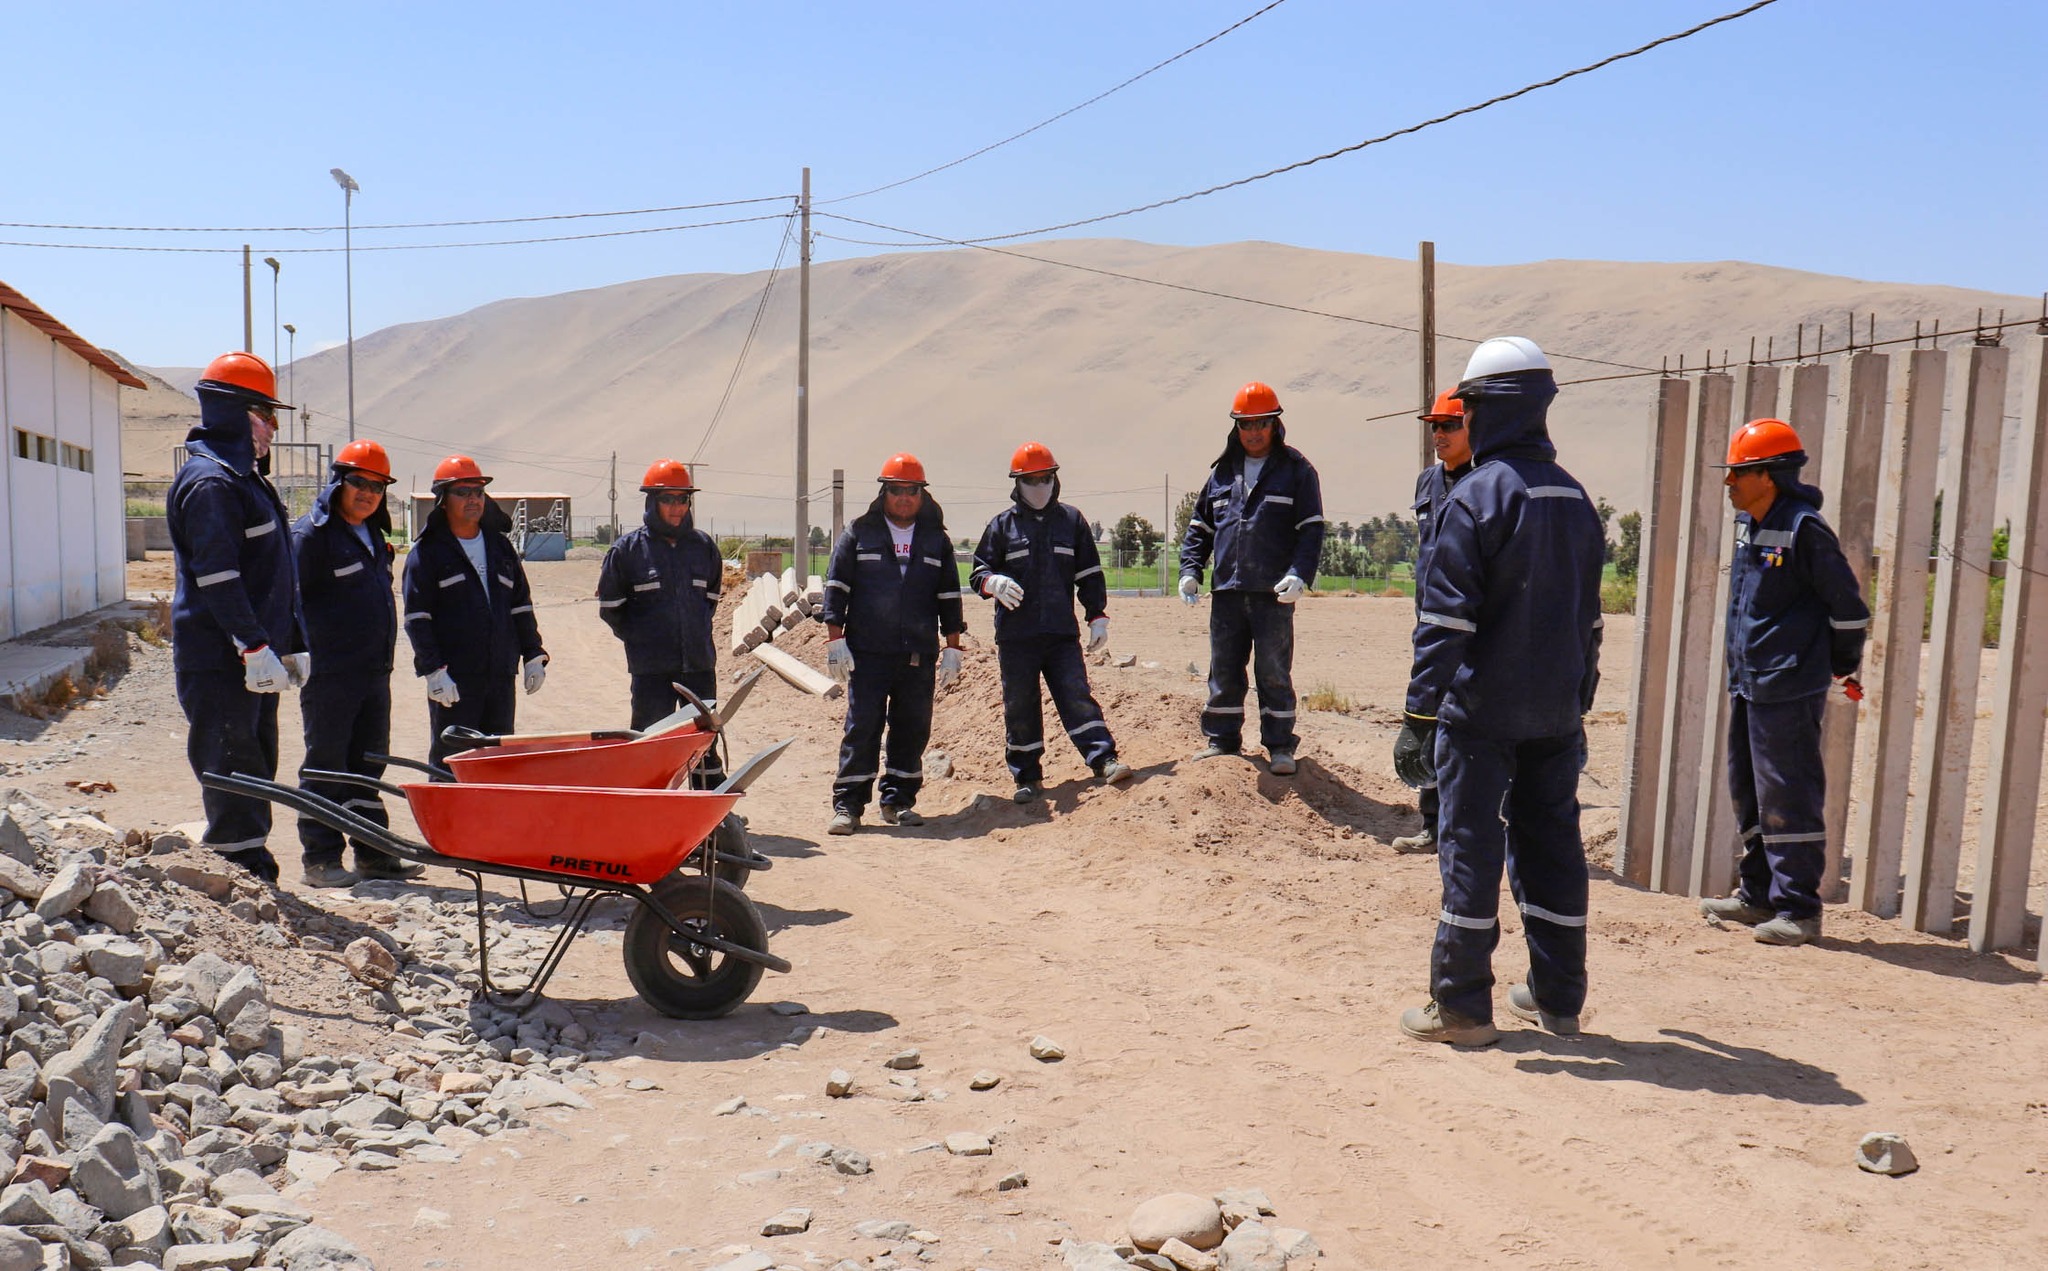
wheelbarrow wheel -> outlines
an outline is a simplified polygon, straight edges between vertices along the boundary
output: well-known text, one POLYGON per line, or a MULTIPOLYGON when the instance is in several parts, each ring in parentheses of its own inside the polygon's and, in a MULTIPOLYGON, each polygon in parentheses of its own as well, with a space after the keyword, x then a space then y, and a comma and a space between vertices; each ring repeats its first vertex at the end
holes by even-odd
MULTIPOLYGON (((659 1012, 672 1018, 705 1019, 723 1016, 746 999, 764 974, 762 966, 697 944, 671 930, 653 910, 636 905, 624 932, 624 963, 629 979, 640 996, 659 1012)), ((687 929, 706 930, 729 942, 762 952, 767 950, 766 926, 753 902, 736 886, 719 878, 707 887, 705 878, 671 875, 654 884, 653 895, 687 929)))

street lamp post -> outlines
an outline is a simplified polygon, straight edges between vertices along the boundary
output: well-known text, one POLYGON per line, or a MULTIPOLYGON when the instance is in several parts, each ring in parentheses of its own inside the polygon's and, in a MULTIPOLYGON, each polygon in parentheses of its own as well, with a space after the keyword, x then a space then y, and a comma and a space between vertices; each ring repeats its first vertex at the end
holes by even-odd
POLYGON ((349 425, 349 441, 355 440, 355 407, 353 373, 352 276, 352 195, 360 189, 358 183, 345 171, 337 167, 331 169, 331 175, 344 192, 345 212, 345 279, 347 314, 347 394, 349 425))
MULTIPOLYGON (((283 324, 282 328, 287 336, 288 365, 287 396, 293 407, 298 405, 295 394, 295 339, 296 329, 293 324, 283 324)), ((301 442, 307 441, 304 411, 299 412, 301 428, 301 442)))
POLYGON ((281 272, 281 263, 274 257, 265 257, 263 262, 273 270, 273 356, 271 360, 273 371, 278 364, 278 345, 277 330, 279 311, 279 280, 281 272))

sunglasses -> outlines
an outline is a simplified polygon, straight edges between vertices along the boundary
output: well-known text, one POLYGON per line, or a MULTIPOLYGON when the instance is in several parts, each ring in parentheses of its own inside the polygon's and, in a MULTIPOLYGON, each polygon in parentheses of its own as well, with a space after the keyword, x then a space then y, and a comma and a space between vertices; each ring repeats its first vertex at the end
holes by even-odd
POLYGON ((268 424, 275 426, 276 422, 276 412, 274 408, 259 406, 250 406, 250 412, 268 424))
POLYGON ((350 474, 342 477, 342 484, 350 489, 366 493, 383 494, 386 483, 372 477, 350 474))
POLYGON ((922 487, 914 484, 886 483, 883 487, 884 493, 893 497, 906 497, 921 494, 922 487))
POLYGON ((1462 430, 1465 426, 1463 418, 1449 420, 1435 420, 1429 421, 1429 429, 1433 432, 1453 432, 1462 430))
POLYGON ((1018 479, 1022 484, 1029 486, 1039 486, 1048 485, 1054 480, 1052 472, 1021 475, 1018 479))
POLYGON ((658 506, 688 506, 692 496, 688 493, 672 492, 661 492, 656 494, 655 499, 658 506))
POLYGON ((483 497, 485 493, 484 487, 477 485, 462 485, 448 487, 448 495, 453 498, 470 499, 483 497))
POLYGON ((1237 429, 1245 431, 1263 429, 1273 427, 1274 420, 1270 417, 1241 419, 1236 421, 1237 429))

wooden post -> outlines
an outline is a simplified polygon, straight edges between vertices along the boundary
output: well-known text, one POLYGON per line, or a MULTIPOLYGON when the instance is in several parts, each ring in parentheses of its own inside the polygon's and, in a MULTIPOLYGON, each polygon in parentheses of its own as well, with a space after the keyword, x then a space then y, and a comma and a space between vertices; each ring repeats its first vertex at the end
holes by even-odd
POLYGON ((1889 418, 1884 446, 1885 522, 1880 529, 1874 611, 1861 677, 1872 718, 1860 732, 1844 849, 1854 863, 1850 900, 1859 908, 1882 917, 1897 916, 1919 694, 1922 644, 1945 387, 1947 353, 1938 349, 1915 349, 1907 362, 1904 391, 1889 418))
POLYGON ((2048 572, 2048 396, 2048 333, 2032 339, 2034 360, 2029 407, 2022 418, 2014 464, 2013 506, 1999 638, 1985 807, 1979 830, 1975 891, 1969 922, 1969 945, 1979 953, 2016 945, 2022 938, 2038 796, 2040 792, 2044 736, 2044 702, 2048 702, 2048 625, 2036 610, 2045 597, 2036 579, 2048 572))
POLYGON ((1716 551, 1727 522, 1720 470, 1709 466, 1724 459, 1733 395, 1733 378, 1722 372, 1702 375, 1698 409, 1686 443, 1682 505, 1687 510, 1676 549, 1683 573, 1674 596, 1674 652, 1666 675, 1666 710, 1660 746, 1666 768, 1658 790, 1659 845, 1651 863, 1651 888, 1666 892, 1681 892, 1691 884, 1692 852, 1700 788, 1701 746, 1710 698, 1725 695, 1725 686, 1711 682, 1699 672, 1719 638, 1720 616, 1714 608, 1718 559, 1716 551))
MULTIPOLYGON (((1730 712, 1727 682, 1724 618, 1729 601, 1729 572, 1733 557, 1734 518, 1723 489, 1716 489, 1720 528, 1713 599, 1714 635, 1708 647, 1705 673, 1710 687, 1701 752, 1706 759, 1694 777, 1699 785, 1699 812, 1695 824, 1688 894, 1695 896, 1723 895, 1733 890, 1741 841, 1728 786, 1728 723, 1730 712)), ((1778 367, 1751 365, 1744 367, 1741 416, 1728 422, 1718 441, 1716 463, 1724 457, 1734 429, 1749 420, 1776 416, 1781 372, 1778 367)), ((1712 472, 1719 487, 1726 475, 1717 468, 1712 472)))
MULTIPOLYGON (((1843 429, 1830 484, 1823 485, 1826 517, 1836 533, 1847 561, 1868 596, 1890 358, 1883 354, 1860 352, 1850 356, 1843 429)), ((1844 697, 1830 693, 1823 718, 1822 751, 1826 777, 1825 820, 1826 839, 1821 891, 1823 900, 1838 903, 1845 898, 1842 866, 1860 706, 1844 697)))
POLYGON ((1914 929, 1945 935, 1951 931, 1977 699, 2005 389, 2010 350, 1979 344, 1969 349, 1963 404, 1943 459, 1943 511, 1929 659, 1928 694, 1912 791, 1912 812, 1906 843, 1906 876, 1901 920, 1914 929))
POLYGON ((1649 886, 1659 836, 1657 815, 1667 686, 1676 613, 1674 596, 1679 574, 1679 540, 1685 517, 1685 465, 1690 383, 1680 377, 1660 379, 1648 456, 1638 561, 1635 679, 1631 689, 1627 746, 1629 765, 1624 775, 1615 870, 1628 882, 1649 886))

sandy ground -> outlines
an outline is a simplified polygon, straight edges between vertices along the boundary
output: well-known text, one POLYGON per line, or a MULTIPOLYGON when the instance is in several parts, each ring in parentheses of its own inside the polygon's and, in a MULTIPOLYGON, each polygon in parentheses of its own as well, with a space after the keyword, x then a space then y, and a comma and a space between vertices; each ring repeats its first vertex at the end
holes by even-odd
MULTIPOLYGON (((935 740, 957 766, 920 801, 929 826, 823 838, 839 708, 766 678, 735 722, 734 757, 786 736, 797 744, 744 801, 754 841, 777 865, 751 883, 777 952, 796 964, 726 1020, 688 1025, 655 1016, 630 995, 613 931, 582 941, 552 992, 579 1013, 647 1035, 593 1102, 445 1164, 339 1176, 319 1187, 314 1209, 390 1268, 698 1268, 739 1242, 811 1267, 882 1250, 851 1230, 862 1219, 902 1218, 941 1235, 931 1266, 1047 1267, 1058 1238, 1117 1239, 1133 1205, 1163 1191, 1263 1187, 1286 1223, 1314 1233, 1331 1268, 1748 1266, 1977 1268, 2034 1265, 2048 1246, 2048 1003, 2031 965, 1837 910, 1819 946, 1778 951, 1703 925, 1689 903, 1594 877, 1589 1036, 1568 1042, 1511 1024, 1500 1046, 1468 1054, 1406 1041, 1394 1018, 1422 998, 1438 897, 1434 860, 1396 856, 1384 844, 1416 821, 1387 760, 1406 663, 1407 602, 1310 597, 1299 609, 1298 686, 1328 685, 1357 704, 1350 713, 1304 715, 1303 774, 1288 782, 1235 759, 1192 765, 1207 615, 1169 601, 1114 601, 1111 646, 1142 664, 1096 671, 1097 688, 1137 781, 1121 791, 1094 787, 1071 750, 1050 749, 1047 803, 1027 810, 1008 803, 990 649, 972 649, 963 683, 941 698, 935 740), (1855 1143, 1873 1129, 1908 1134, 1924 1168, 1896 1181, 1856 1170, 1855 1143), (798 1155, 815 1140, 860 1148, 874 1172, 848 1178, 798 1155), (879 1061, 909 1046, 922 1050, 921 1101, 909 1102, 879 1061), (759 1225, 789 1204, 815 1211, 809 1233, 766 1240, 759 1225), (990 1134, 993 1157, 955 1158, 929 1145, 960 1129, 990 1134), (1025 1053, 1037 1033, 1064 1044, 1068 1059, 1041 1065, 1025 1053), (823 1096, 832 1068, 856 1075, 855 1098, 823 1096), (1005 1080, 974 1093, 967 1078, 986 1068, 1005 1080), (1030 1186, 998 1193, 995 1180, 1020 1169, 1030 1186), (738 1094, 750 1107, 722 1118, 711 1109, 738 1094), (772 1014, 773 1001, 802 1002, 808 1016, 772 1014), (448 1214, 446 1226, 415 1222, 422 1206, 448 1214)), ((198 815, 162 654, 149 652, 107 698, 45 726, 7 718, 9 779, 61 804, 84 802, 62 780, 107 775, 121 788, 89 800, 117 825, 166 825, 198 815)), ((554 666, 544 692, 521 703, 522 728, 614 726, 626 713, 622 657, 588 601, 594 564, 531 565, 554 666)), ((1611 618, 1585 797, 1588 840, 1612 841, 1632 624, 1611 618)), ((401 673, 394 747, 425 750, 424 699, 401 673)), ((1527 966, 1510 909, 1496 971, 1509 983, 1527 966)), ((285 767, 296 764, 296 712, 286 702, 285 767)))

